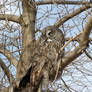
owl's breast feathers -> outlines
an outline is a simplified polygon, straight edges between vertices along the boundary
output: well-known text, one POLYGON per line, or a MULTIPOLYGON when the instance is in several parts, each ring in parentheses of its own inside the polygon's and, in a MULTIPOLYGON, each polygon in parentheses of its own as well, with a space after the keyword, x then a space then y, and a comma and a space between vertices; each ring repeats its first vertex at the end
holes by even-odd
MULTIPOLYGON (((63 50, 62 53, 60 53, 60 49, 62 45, 61 46, 60 42, 52 41, 48 42, 45 42, 40 44, 39 42, 39 44, 35 50, 34 49, 33 55, 33 59, 32 57, 30 61, 35 62, 36 66, 35 70, 38 71, 40 70, 40 74, 38 75, 41 75, 42 71, 43 73, 45 69, 46 70, 48 71, 50 80, 53 81, 56 75, 57 69, 57 65, 59 61, 58 62, 58 58, 63 58, 59 56, 61 55, 59 54, 61 54, 65 55, 64 54, 63 50)), ((59 75, 56 77, 60 77, 60 73, 63 72, 61 70, 61 66, 59 69, 59 73, 58 71, 59 75)))

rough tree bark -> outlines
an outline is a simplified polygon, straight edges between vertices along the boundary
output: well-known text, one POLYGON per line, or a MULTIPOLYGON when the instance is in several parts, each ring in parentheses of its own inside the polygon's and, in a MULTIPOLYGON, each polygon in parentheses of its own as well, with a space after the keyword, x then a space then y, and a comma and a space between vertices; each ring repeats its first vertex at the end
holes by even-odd
MULTIPOLYGON (((29 6, 28 1, 24 0, 22 2, 23 11, 23 15, 21 16, 22 18, 21 22, 22 30, 22 41, 23 45, 22 43, 23 49, 23 51, 21 55, 20 62, 24 62, 25 65, 27 61, 30 60, 30 53, 31 55, 30 47, 32 40, 35 39, 35 27, 36 13, 36 8, 33 4, 32 2, 29 6)), ((18 75, 16 76, 19 80, 21 76, 18 75)), ((21 67, 16 67, 19 68, 21 67)), ((25 68, 27 68, 26 66, 25 68)))

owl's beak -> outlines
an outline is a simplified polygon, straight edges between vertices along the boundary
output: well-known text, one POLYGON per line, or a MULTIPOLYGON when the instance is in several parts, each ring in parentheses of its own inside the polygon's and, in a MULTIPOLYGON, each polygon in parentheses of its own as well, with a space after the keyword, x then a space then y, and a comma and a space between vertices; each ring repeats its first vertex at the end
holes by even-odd
POLYGON ((53 41, 51 39, 47 39, 48 43, 49 42, 53 41))

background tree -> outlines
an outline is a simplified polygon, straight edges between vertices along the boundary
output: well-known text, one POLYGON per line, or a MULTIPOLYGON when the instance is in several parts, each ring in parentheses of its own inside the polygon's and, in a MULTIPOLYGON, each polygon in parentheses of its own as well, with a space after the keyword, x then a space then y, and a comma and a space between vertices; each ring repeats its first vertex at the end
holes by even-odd
MULTIPOLYGON (((64 92, 68 91, 72 92, 87 91, 91 91, 91 84, 92 77, 91 79, 92 73, 91 68, 92 62, 91 64, 92 57, 91 50, 92 44, 91 46, 92 36, 91 32, 92 26, 92 18, 91 14, 92 10, 91 9, 92 5, 89 1, 83 0, 84 1, 78 0, 79 1, 72 0, 74 1, 65 0, 59 1, 61 0, 27 0, 1 0, 0 3, 1 3, 0 8, 0 35, 0 86, 0 90, 2 90, 2 92, 13 92, 13 87, 18 77, 16 73, 18 66, 17 68, 18 63, 22 60, 25 62, 29 60, 30 52, 29 48, 27 47, 31 45, 31 43, 34 38, 38 39, 41 33, 40 29, 41 30, 45 27, 52 25, 52 26, 60 29, 63 31, 65 38, 65 44, 61 50, 65 48, 65 55, 62 59, 62 67, 63 73, 60 79, 51 83, 50 82, 49 88, 53 91, 59 91, 59 90, 64 92), (20 53, 23 52, 22 54, 20 53)), ((25 92, 26 88, 24 91, 25 92)))

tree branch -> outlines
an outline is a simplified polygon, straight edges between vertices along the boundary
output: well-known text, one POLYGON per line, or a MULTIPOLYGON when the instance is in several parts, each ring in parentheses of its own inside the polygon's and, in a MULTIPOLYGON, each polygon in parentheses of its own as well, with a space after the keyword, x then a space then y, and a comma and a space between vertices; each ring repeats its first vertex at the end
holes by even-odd
POLYGON ((91 60, 92 60, 92 58, 86 50, 85 49, 85 53, 87 57, 91 60))
POLYGON ((79 46, 75 48, 75 50, 71 52, 66 56, 63 58, 62 59, 61 64, 62 62, 62 66, 63 68, 67 66, 68 65, 79 56, 84 52, 88 45, 89 34, 90 34, 92 27, 92 15, 88 20, 88 22, 87 22, 85 27, 80 38, 81 42, 80 40, 79 46))
MULTIPOLYGON (((12 54, 12 53, 4 48, 1 48, 0 50, 0 54, 1 53, 6 56, 9 61, 16 67, 17 67, 18 62, 12 54)), ((0 47, 3 47, 2 43, 1 45, 0 43, 0 47)))
POLYGON ((84 5, 86 6, 81 6, 83 7, 79 8, 73 12, 64 17, 55 23, 54 26, 58 28, 60 26, 65 22, 70 19, 82 12, 89 8, 91 8, 91 6, 89 5, 84 5))
POLYGON ((17 15, 5 14, 0 14, 0 20, 6 20, 15 22, 20 24, 20 17, 16 16, 17 15))
POLYGON ((48 4, 66 4, 70 5, 68 4, 73 5, 86 5, 91 3, 87 1, 72 1, 60 0, 62 1, 56 0, 46 0, 48 1, 45 0, 43 1, 39 1, 34 3, 37 5, 41 5, 48 4))
POLYGON ((22 20, 23 18, 23 23, 21 27, 22 27, 22 41, 23 45, 22 43, 23 51, 23 53, 21 55, 20 61, 18 65, 17 70, 16 77, 18 80, 16 83, 17 86, 19 86, 19 83, 20 81, 23 77, 25 73, 25 72, 28 68, 24 65, 25 66, 21 66, 23 67, 21 68, 20 67, 21 64, 25 64, 29 61, 31 57, 30 58, 31 53, 30 49, 31 51, 30 45, 31 47, 31 43, 34 39, 35 41, 35 23, 37 10, 35 5, 35 1, 34 0, 30 0, 30 2, 26 1, 28 0, 23 0, 22 3, 23 11, 22 20), (21 69, 23 70, 22 72, 23 73, 20 73, 21 69), (26 69, 24 70, 23 69, 26 69))
MULTIPOLYGON (((78 42, 80 38, 81 35, 79 35, 79 36, 73 39, 71 37, 67 37, 66 36, 65 41, 70 41, 68 40, 72 39, 72 41, 77 41, 78 42)), ((89 41, 92 41, 92 38, 90 37, 89 36, 89 41)))
POLYGON ((8 68, 4 63, 0 57, 0 65, 7 76, 10 83, 12 83, 14 80, 13 76, 10 72, 8 68))

